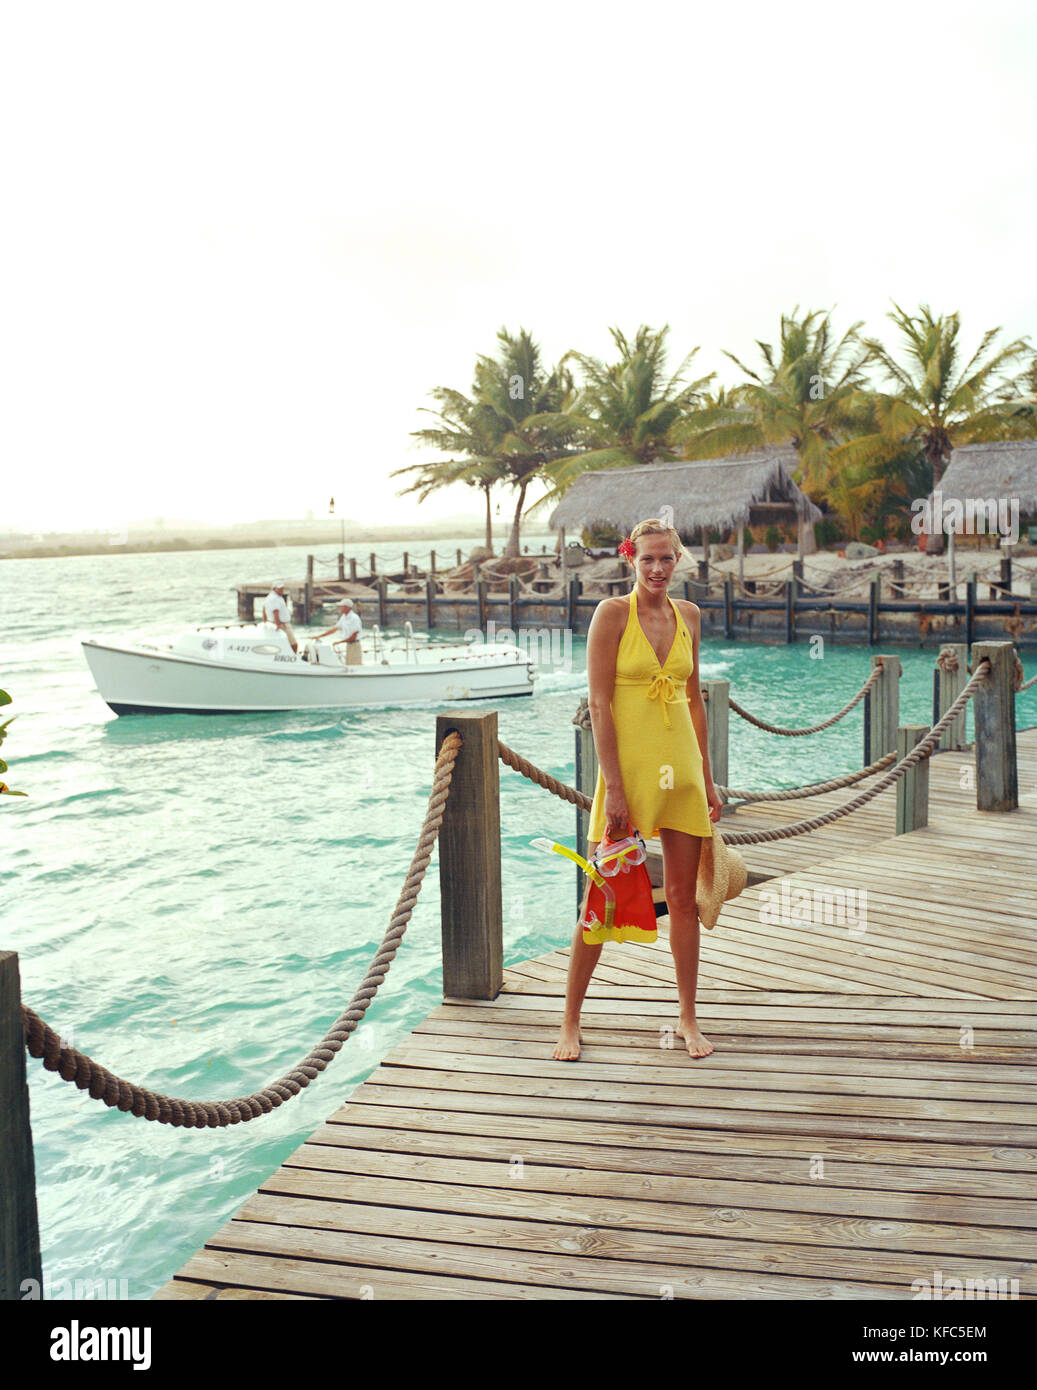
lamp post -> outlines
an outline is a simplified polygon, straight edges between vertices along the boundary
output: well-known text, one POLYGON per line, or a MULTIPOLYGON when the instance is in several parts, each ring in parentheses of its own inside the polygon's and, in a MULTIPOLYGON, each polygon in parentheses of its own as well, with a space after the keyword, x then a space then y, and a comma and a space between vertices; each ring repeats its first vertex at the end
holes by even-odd
MULTIPOLYGON (((329 515, 334 516, 335 512, 335 500, 333 496, 329 500, 329 515)), ((344 518, 340 518, 341 528, 341 548, 344 553, 344 518)))

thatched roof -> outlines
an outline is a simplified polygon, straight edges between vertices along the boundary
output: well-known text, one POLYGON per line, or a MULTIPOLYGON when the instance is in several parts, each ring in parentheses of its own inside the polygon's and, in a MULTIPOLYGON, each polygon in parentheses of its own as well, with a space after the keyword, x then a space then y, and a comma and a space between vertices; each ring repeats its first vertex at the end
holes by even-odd
POLYGON ((1017 498, 1021 515, 1031 515, 1037 511, 1037 439, 965 445, 954 449, 948 466, 937 487, 945 501, 956 499, 1017 498))
POLYGON ((658 515, 665 504, 672 508, 675 528, 685 535, 702 527, 722 531, 746 527, 755 504, 786 504, 798 518, 814 523, 824 515, 791 480, 798 457, 792 449, 778 449, 701 461, 678 461, 591 471, 579 476, 548 518, 551 528, 580 529, 604 524, 627 534, 639 520, 658 515))

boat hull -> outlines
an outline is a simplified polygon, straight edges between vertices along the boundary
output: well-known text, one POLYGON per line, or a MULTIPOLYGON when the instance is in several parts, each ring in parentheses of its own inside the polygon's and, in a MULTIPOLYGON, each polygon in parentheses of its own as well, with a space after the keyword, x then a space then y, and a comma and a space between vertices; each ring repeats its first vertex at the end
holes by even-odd
POLYGON ((224 714, 362 708, 513 697, 532 694, 532 675, 528 661, 495 660, 489 655, 477 660, 388 666, 372 664, 348 667, 312 667, 302 661, 285 671, 236 667, 177 654, 168 649, 124 646, 84 640, 84 654, 102 698, 116 714, 224 714))

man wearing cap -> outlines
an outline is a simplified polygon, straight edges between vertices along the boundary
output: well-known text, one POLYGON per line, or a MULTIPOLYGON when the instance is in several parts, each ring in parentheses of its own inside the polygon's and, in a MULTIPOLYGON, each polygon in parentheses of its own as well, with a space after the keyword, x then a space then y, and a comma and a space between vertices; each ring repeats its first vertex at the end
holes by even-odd
POLYGON ((264 621, 273 625, 279 630, 284 630, 293 651, 298 654, 298 645, 293 629, 289 620, 290 616, 285 596, 287 589, 287 581, 281 580, 276 582, 263 601, 263 615, 264 621))
POLYGON ((335 625, 317 636, 314 640, 339 632, 345 642, 346 664, 362 664, 361 634, 362 630, 362 621, 354 609, 353 601, 345 597, 339 604, 340 615, 335 625))

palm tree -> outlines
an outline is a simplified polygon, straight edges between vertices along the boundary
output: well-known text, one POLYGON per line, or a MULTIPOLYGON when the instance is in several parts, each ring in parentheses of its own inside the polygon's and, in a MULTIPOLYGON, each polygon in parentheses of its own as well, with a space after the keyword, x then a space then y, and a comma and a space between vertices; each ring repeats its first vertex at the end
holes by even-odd
POLYGON ((829 314, 811 311, 799 319, 797 306, 790 315, 782 315, 778 349, 763 340, 756 340, 765 364, 758 372, 725 349, 725 353, 749 379, 690 414, 677 432, 688 459, 700 459, 753 451, 770 446, 792 446, 801 460, 794 479, 808 491, 823 494, 831 480, 830 450, 842 434, 853 427, 856 394, 864 384, 863 369, 870 355, 854 338, 860 323, 854 325, 836 342, 829 314))
POLYGON ((439 449, 452 456, 438 461, 419 463, 395 470, 389 476, 415 475, 413 483, 397 492, 398 497, 416 492, 421 503, 434 491, 460 483, 480 489, 485 497, 485 547, 492 554, 493 548, 491 500, 491 489, 503 479, 503 471, 492 455, 496 440, 485 412, 461 392, 438 386, 429 394, 441 404, 438 412, 422 406, 421 411, 434 415, 440 422, 438 426, 411 432, 421 443, 439 449))
MULTIPOLYGON (((928 305, 921 305, 918 315, 910 315, 894 302, 894 310, 887 315, 900 329, 903 340, 903 360, 898 362, 879 340, 869 337, 860 340, 896 390, 867 393, 873 427, 840 447, 838 458, 842 465, 871 464, 888 456, 890 448, 919 444, 932 473, 931 489, 937 488, 955 445, 1030 436, 1035 433, 1033 403, 1019 397, 1020 380, 1008 374, 1012 365, 1033 352, 1026 337, 1013 340, 983 361, 1001 327, 987 330, 977 350, 960 368, 960 319, 957 312, 936 318, 928 305)), ((926 550, 939 553, 943 545, 942 532, 930 535, 926 550)))
POLYGON ((620 356, 616 362, 607 364, 597 357, 573 352, 566 355, 580 365, 584 382, 569 417, 577 430, 575 450, 544 470, 552 488, 529 510, 533 511, 557 499, 583 471, 636 465, 677 457, 673 431, 688 411, 701 403, 703 389, 714 373, 686 384, 682 378, 698 347, 690 351, 670 377, 665 371, 667 325, 657 332, 642 324, 631 341, 615 326, 609 330, 620 356))
POLYGON ((524 328, 514 337, 503 328, 498 331, 498 350, 495 357, 479 356, 472 390, 488 430, 496 441, 492 456, 504 478, 518 493, 504 558, 516 558, 520 551, 520 528, 527 492, 532 482, 558 460, 569 456, 577 426, 572 413, 575 397, 572 374, 563 361, 547 372, 542 364, 539 347, 524 328))
POLYGON ((571 373, 562 363, 547 372, 542 364, 539 347, 524 328, 514 336, 502 327, 498 332, 497 356, 478 356, 470 398, 443 386, 430 393, 441 403, 439 427, 412 432, 420 441, 449 452, 453 457, 436 463, 413 465, 396 473, 417 472, 418 480, 406 491, 429 491, 461 480, 484 488, 487 498, 487 527, 489 536, 489 491, 496 483, 508 483, 518 494, 504 558, 519 556, 521 519, 529 486, 548 464, 566 455, 576 430, 570 413, 575 393, 571 373))

